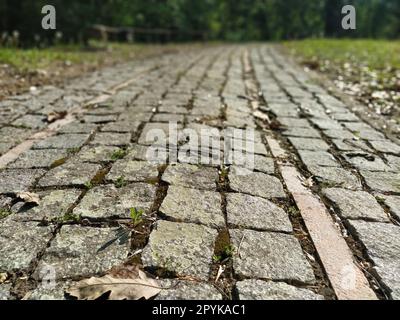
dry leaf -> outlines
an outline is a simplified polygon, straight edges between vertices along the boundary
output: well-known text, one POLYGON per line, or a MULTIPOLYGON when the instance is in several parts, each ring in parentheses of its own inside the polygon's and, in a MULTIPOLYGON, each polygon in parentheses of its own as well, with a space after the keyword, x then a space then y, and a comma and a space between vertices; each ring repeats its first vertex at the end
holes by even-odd
POLYGON ((215 283, 217 283, 220 278, 225 270, 226 269, 222 266, 219 266, 219 268, 216 279, 215 278, 215 283))
POLYGON ((254 113, 253 111, 253 116, 262 120, 264 120, 268 122, 269 124, 270 120, 270 119, 268 115, 260 111, 255 111, 254 113))
POLYGON ((22 200, 26 203, 33 203, 37 205, 39 205, 40 199, 39 195, 35 194, 36 193, 24 192, 20 192, 22 193, 17 193, 17 198, 21 199, 22 200))
POLYGON ((140 266, 136 265, 132 265, 126 264, 125 265, 115 266, 108 272, 107 273, 114 278, 121 279, 135 279, 139 277, 140 266))
POLYGON ((72 287, 65 291, 72 296, 77 298, 80 300, 94 300, 99 298, 110 291, 109 300, 138 300, 143 298, 147 300, 157 295, 161 290, 161 289, 157 281, 148 277, 143 271, 139 270, 138 273, 138 278, 132 279, 123 279, 115 278, 109 275, 99 278, 93 277, 79 282, 73 287, 72 287))
POLYGON ((5 273, 0 273, 0 284, 4 283, 6 281, 8 277, 9 276, 5 273))
POLYGON ((307 179, 303 179, 302 183, 303 185, 304 186, 309 188, 313 187, 314 183, 313 178, 314 178, 313 176, 307 179))
POLYGON ((66 110, 61 112, 50 112, 47 116, 47 122, 50 123, 51 123, 64 118, 67 114, 66 110))

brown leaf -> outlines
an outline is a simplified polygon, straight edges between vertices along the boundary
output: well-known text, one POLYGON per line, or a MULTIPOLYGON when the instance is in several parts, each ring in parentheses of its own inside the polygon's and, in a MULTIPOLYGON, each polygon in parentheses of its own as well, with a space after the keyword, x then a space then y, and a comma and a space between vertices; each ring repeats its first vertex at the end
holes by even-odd
POLYGON ((147 300, 157 295, 161 290, 161 289, 157 281, 148 277, 143 271, 138 270, 138 278, 132 279, 123 279, 115 278, 109 275, 99 278, 93 277, 79 282, 74 286, 66 290, 68 294, 81 300, 96 300, 110 291, 109 300, 138 300, 143 298, 147 300))
POLYGON ((50 112, 47 116, 47 122, 50 123, 51 123, 64 118, 67 114, 66 110, 61 112, 50 112))
POLYGON ((0 284, 4 283, 6 281, 8 277, 9 276, 5 273, 0 273, 0 284))
POLYGON ((139 277, 140 266, 136 265, 123 265, 121 266, 115 266, 108 272, 110 276, 111 276, 118 279, 134 279, 138 277, 139 277))
POLYGON ((38 195, 34 193, 26 192, 19 192, 21 193, 17 193, 17 198, 18 198, 22 200, 26 203, 33 203, 37 205, 39 205, 40 199, 39 195, 38 195))

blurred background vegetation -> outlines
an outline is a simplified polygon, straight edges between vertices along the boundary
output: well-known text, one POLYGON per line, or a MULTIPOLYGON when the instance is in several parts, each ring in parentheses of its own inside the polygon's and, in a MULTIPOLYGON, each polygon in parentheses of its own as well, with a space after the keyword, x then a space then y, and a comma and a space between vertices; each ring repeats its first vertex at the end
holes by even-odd
POLYGON ((181 50, 183 46, 165 43, 189 42, 186 48, 194 47, 193 42, 214 41, 274 41, 284 45, 277 45, 286 54, 291 54, 307 68, 322 72, 329 76, 341 90, 355 96, 376 113, 388 116, 400 123, 400 10, 400 0, 67 0, 0 0, 0 97, 19 92, 30 86, 37 86, 70 76, 74 76, 107 65, 152 54, 161 54, 169 50, 181 50), (45 4, 54 5, 57 11, 57 30, 50 31, 41 29, 42 14, 41 9, 45 4), (354 5, 357 12, 357 30, 343 30, 341 26, 343 5, 354 5), (154 43, 164 44, 155 47, 154 43))
POLYGON ((174 36, 169 38, 143 36, 135 38, 136 41, 170 41, 199 40, 195 32, 201 32, 207 40, 218 40, 241 41, 301 39, 315 37, 397 38, 400 33, 400 0, 227 0, 67 0, 0 0, 0 28, 3 38, 18 31, 21 45, 35 45, 35 41, 41 43, 59 41, 68 43, 86 40, 88 28, 93 25, 100 24, 112 27, 125 27, 163 29, 175 31, 174 36), (41 7, 46 4, 53 4, 57 10, 57 38, 54 32, 41 30, 41 7), (341 29, 341 8, 348 3, 357 7, 357 30, 351 32, 341 29))

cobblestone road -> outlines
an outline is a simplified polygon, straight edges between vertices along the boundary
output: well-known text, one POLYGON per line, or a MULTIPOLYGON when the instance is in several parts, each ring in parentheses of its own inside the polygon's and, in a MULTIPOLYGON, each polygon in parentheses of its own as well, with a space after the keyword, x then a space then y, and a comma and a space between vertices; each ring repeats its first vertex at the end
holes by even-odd
POLYGON ((150 272, 160 277, 162 285, 171 289, 162 291, 156 299, 333 299, 345 297, 350 291, 354 298, 400 299, 400 147, 354 114, 349 107, 312 81, 302 69, 289 61, 272 46, 218 46, 155 57, 110 68, 73 81, 61 88, 47 87, 34 94, 11 97, 0 104, 0 299, 65 299, 64 290, 76 281, 105 273, 114 266, 126 263, 140 263, 150 272), (254 128, 251 139, 254 164, 244 169, 226 156, 227 140, 237 151, 243 143, 234 134, 254 128), (99 248, 115 237, 119 226, 130 225, 132 208, 145 211, 144 220, 127 241, 118 241, 99 252, 99 248), (335 256, 329 256, 323 244, 336 232, 343 243, 329 242, 329 246, 337 249, 339 255, 349 253, 350 269, 342 269, 336 274, 335 256), (39 206, 21 201, 20 192, 37 193, 40 197, 39 206), (325 210, 334 230, 326 229, 314 211, 325 210), (150 162, 148 151, 154 147, 154 132, 158 132, 158 158, 150 162), (56 287, 43 286, 43 281, 55 276, 56 287), (358 269, 364 288, 357 290, 357 273, 358 269), (213 148, 199 143, 203 139, 212 142, 213 148), (301 183, 296 191, 292 182, 296 179, 301 183), (171 124, 179 134, 174 135, 171 124))

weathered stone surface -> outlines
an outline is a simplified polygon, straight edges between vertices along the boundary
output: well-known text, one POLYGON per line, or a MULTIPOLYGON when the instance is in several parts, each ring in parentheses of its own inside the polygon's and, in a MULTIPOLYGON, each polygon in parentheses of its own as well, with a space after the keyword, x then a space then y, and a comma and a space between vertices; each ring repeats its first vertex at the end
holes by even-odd
POLYGON ((176 300, 221 300, 222 296, 220 292, 213 286, 208 283, 197 282, 183 281, 172 280, 166 279, 168 280, 161 280, 160 283, 161 287, 171 289, 163 290, 156 296, 155 300, 167 300, 171 301, 176 300))
POLYGON ((78 134, 81 133, 92 133, 96 131, 97 127, 95 124, 86 123, 82 123, 77 121, 75 121, 62 127, 58 132, 63 134, 70 133, 78 134))
POLYGON ((83 163, 75 161, 71 161, 62 165, 51 170, 44 175, 44 177, 39 180, 39 186, 43 187, 66 186, 83 186, 88 183, 94 178, 101 168, 98 164, 83 163))
POLYGON ((12 125, 19 126, 27 128, 36 129, 41 129, 47 126, 46 119, 46 117, 42 115, 32 115, 28 114, 19 118, 12 123, 12 125))
POLYGON ((299 110, 297 106, 289 102, 284 104, 279 104, 275 103, 273 104, 269 103, 269 108, 275 115, 283 117, 289 117, 298 118, 299 114, 299 110))
POLYGON ((74 149, 82 147, 84 143, 88 140, 90 134, 63 134, 50 137, 37 143, 32 147, 35 149, 74 149))
POLYGON ((396 173, 382 172, 378 172, 364 171, 364 170, 360 172, 365 180, 367 185, 372 189, 376 191, 385 192, 393 192, 400 193, 400 174, 396 173))
POLYGON ((62 218, 72 206, 78 199, 81 193, 81 190, 73 189, 67 190, 60 190, 40 192, 38 194, 40 198, 39 205, 33 207, 25 206, 21 207, 16 214, 12 216, 12 219, 27 220, 34 220, 38 221, 43 220, 50 220, 62 218))
POLYGON ((166 164, 168 159, 169 154, 169 150, 164 147, 160 146, 146 146, 135 144, 128 149, 128 153, 125 159, 128 160, 139 160, 151 162, 151 163, 166 164))
POLYGON ((332 155, 326 152, 318 152, 314 151, 298 150, 300 157, 304 164, 308 167, 312 166, 331 167, 338 167, 340 166, 338 162, 336 161, 332 155))
POLYGON ((147 123, 143 129, 140 137, 138 143, 142 145, 152 145, 160 141, 162 141, 169 136, 170 132, 171 131, 182 129, 182 125, 180 124, 175 125, 177 126, 170 126, 170 124, 166 123, 147 123))
POLYGON ((296 138, 290 137, 289 140, 292 144, 297 150, 301 150, 322 151, 326 151, 330 148, 328 144, 321 139, 300 138, 296 138))
POLYGON ((335 188, 325 189, 323 192, 326 197, 339 208, 341 214, 344 218, 351 219, 367 219, 372 221, 385 222, 390 222, 389 218, 373 196, 366 192, 362 191, 352 191, 343 189, 335 188))
POLYGON ((277 282, 257 280, 244 280, 236 283, 236 287, 239 295, 239 300, 324 300, 323 296, 315 294, 313 291, 307 289, 299 288, 292 286, 282 282, 277 282))
POLYGON ((385 153, 400 154, 400 146, 388 140, 386 141, 370 141, 371 144, 374 149, 380 152, 385 153))
POLYGON ((389 208, 392 214, 399 219, 400 219, 400 196, 384 196, 384 201, 385 203, 389 208))
POLYGON ((363 153, 368 152, 373 152, 373 151, 364 141, 360 140, 351 140, 347 139, 347 140, 336 139, 332 139, 332 142, 336 147, 339 151, 344 151, 359 152, 363 153))
POLYGON ((329 119, 316 118, 312 118, 310 121, 320 129, 322 130, 337 129, 342 129, 342 127, 340 123, 336 121, 329 119))
POLYGON ((10 292, 11 288, 11 284, 9 283, 3 283, 5 284, 0 284, 0 301, 2 301, 13 300, 12 296, 10 292))
POLYGON ((310 128, 310 125, 306 119, 300 119, 284 117, 278 117, 277 120, 283 125, 290 128, 291 127, 310 128))
POLYGON ((324 133, 326 136, 332 139, 336 139, 347 140, 345 139, 351 140, 355 138, 355 137, 351 132, 344 129, 328 129, 330 130, 325 130, 324 133))
POLYGON ((183 123, 184 121, 184 117, 183 115, 173 114, 164 113, 160 113, 153 116, 152 121, 157 122, 170 122, 183 123))
POLYGON ((7 127, 7 126, 0 129, 0 142, 3 143, 10 143, 13 145, 19 144, 20 143, 28 138, 32 135, 33 131, 28 129, 23 128, 7 127))
POLYGON ((347 161, 353 165, 355 167, 361 170, 376 171, 389 171, 390 168, 383 162, 383 160, 378 157, 378 156, 363 152, 349 152, 351 153, 346 153, 343 155, 347 161))
POLYGON ((386 158, 388 163, 389 169, 386 171, 399 172, 400 172, 400 157, 391 155, 386 155, 386 158))
POLYGON ((116 132, 120 133, 125 132, 137 132, 141 123, 142 122, 136 121, 116 121, 118 122, 113 122, 105 124, 101 129, 102 132, 116 132))
POLYGON ((314 129, 310 126, 309 128, 297 128, 299 127, 290 128, 284 131, 282 135, 294 137, 315 138, 321 138, 321 136, 318 131, 314 129))
POLYGON ((158 168, 157 164, 155 164, 143 161, 139 161, 119 160, 113 166, 106 178, 108 180, 114 182, 122 178, 126 181, 131 182, 152 182, 157 180, 158 176, 158 168))
POLYGON ((162 176, 162 180, 170 184, 170 185, 194 188, 205 190, 215 190, 217 181, 219 177, 217 169, 208 167, 201 167, 193 165, 185 164, 170 164, 167 168, 162 176))
POLYGON ((230 170, 229 177, 230 185, 231 189, 235 191, 265 198, 285 198, 286 196, 281 183, 278 178, 262 173, 249 171, 249 170, 233 166, 230 170))
POLYGON ((177 106, 161 105, 159 108, 159 112, 169 113, 174 114, 186 114, 188 113, 188 109, 182 106, 177 106))
POLYGON ((101 124, 105 123, 114 122, 117 120, 118 116, 116 115, 86 115, 81 119, 85 122, 93 124, 101 124))
POLYGON ((115 228, 92 228, 73 225, 71 226, 63 226, 51 244, 46 250, 35 272, 40 272, 41 268, 47 265, 54 267, 56 272, 56 279, 62 279, 76 277, 87 277, 104 272, 116 265, 122 264, 128 256, 129 250, 129 243, 125 244, 113 243, 105 251, 97 252, 104 244, 115 237, 115 228))
POLYGON ((118 147, 114 146, 84 146, 78 153, 74 158, 75 161, 84 162, 98 163, 109 162, 113 160, 113 155, 123 150, 118 147))
POLYGON ((350 112, 345 112, 341 113, 335 113, 332 115, 332 119, 342 122, 352 122, 357 121, 359 120, 357 116, 350 112))
POLYGON ((362 189, 361 183, 357 176, 350 171, 342 168, 336 167, 327 167, 313 166, 309 166, 308 169, 313 176, 314 179, 323 186, 328 187, 341 187, 354 190, 362 189))
POLYGON ((217 231, 213 229, 194 224, 180 223, 176 223, 164 221, 159 221, 155 230, 151 233, 149 243, 145 248, 142 254, 142 259, 143 263, 146 267, 163 268, 179 275, 190 275, 202 280, 208 280, 212 261, 214 241, 216 241, 217 231))
POLYGON ((195 223, 200 223, 212 227, 223 227, 225 224, 225 220, 221 208, 221 195, 217 192, 185 188, 177 186, 170 186, 167 195, 162 204, 160 210, 162 213, 179 221, 195 223))
POLYGON ((392 298, 396 300, 400 300, 400 227, 391 224, 367 222, 361 221, 349 221, 357 236, 367 249, 367 253, 372 261, 374 262, 374 268, 383 282, 391 291, 392 298))
POLYGON ((67 281, 57 281, 57 282, 54 288, 49 288, 42 286, 40 283, 37 288, 32 291, 28 292, 24 299, 24 300, 45 301, 52 301, 69 300, 68 296, 65 292, 68 288, 73 286, 75 282, 67 281))
POLYGON ((269 230, 287 232, 292 232, 293 229, 288 216, 283 210, 271 202, 265 199, 244 194, 232 194, 230 193, 226 195, 227 200, 227 204, 226 208, 227 212, 227 218, 228 224, 240 227, 262 230, 269 230))
POLYGON ((258 155, 254 155, 254 170, 269 174, 274 174, 275 172, 275 167, 273 158, 270 158, 258 155))
POLYGON ((12 169, 0 171, 0 193, 14 193, 24 191, 28 191, 34 184, 37 179, 44 174, 45 170, 35 169, 12 169))
POLYGON ((313 283, 315 279, 312 268, 305 257, 298 241, 294 236, 290 235, 275 233, 251 231, 252 230, 230 230, 232 243, 235 248, 239 248, 240 243, 240 255, 234 255, 233 260, 233 268, 237 274, 245 277, 270 279, 277 280, 293 280, 300 281, 304 283, 313 283))
POLYGON ((96 145, 115 146, 125 146, 129 144, 130 143, 131 135, 130 133, 125 133, 105 132, 100 132, 102 133, 97 133, 94 138, 90 143, 92 145, 96 145))
POLYGON ((7 143, 0 142, 0 155, 1 155, 9 151, 9 150, 15 146, 15 144, 11 142, 5 142, 7 143))
POLYGON ((18 270, 27 270, 33 261, 37 258, 38 254, 44 250, 52 237, 53 227, 46 227, 38 226, 38 222, 22 222, 14 221, 10 215, 9 217, 0 221, 0 271, 5 272, 10 272, 18 270))
POLYGON ((64 150, 54 149, 46 149, 44 150, 29 150, 20 155, 16 161, 8 165, 9 168, 17 168, 28 169, 33 168, 31 169, 38 168, 49 168, 55 165, 59 162, 61 162, 68 156, 68 152, 64 150))
POLYGON ((13 200, 14 199, 8 196, 2 195, 0 195, 0 209, 6 209, 11 207, 13 200))
POLYGON ((387 140, 385 136, 381 133, 375 130, 360 130, 362 131, 357 131, 355 134, 360 138, 364 140, 373 141, 383 141, 387 140))
POLYGON ((94 188, 88 191, 77 207, 73 211, 74 214, 87 218, 107 218, 111 217, 126 218, 130 218, 130 209, 134 208, 148 212, 152 206, 156 196, 156 187, 152 185, 141 183, 134 183, 118 189, 112 185, 100 186, 94 188))

